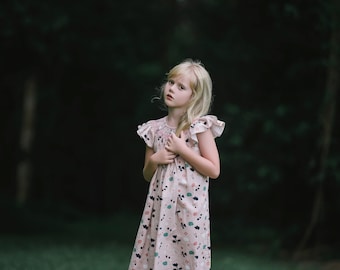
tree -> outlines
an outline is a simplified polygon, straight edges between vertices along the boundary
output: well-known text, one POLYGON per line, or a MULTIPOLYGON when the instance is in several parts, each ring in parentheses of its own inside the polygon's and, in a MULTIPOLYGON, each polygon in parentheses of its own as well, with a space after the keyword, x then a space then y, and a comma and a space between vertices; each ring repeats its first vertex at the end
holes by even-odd
POLYGON ((319 155, 316 162, 317 168, 316 172, 317 182, 318 183, 311 215, 311 219, 301 240, 297 247, 294 256, 295 259, 299 258, 300 254, 305 247, 313 232, 317 233, 318 227, 324 217, 324 209, 325 193, 324 189, 327 178, 328 170, 328 161, 330 148, 332 141, 332 135, 335 116, 336 100, 337 93, 340 86, 340 2, 336 0, 332 0, 329 7, 331 16, 330 15, 331 32, 329 44, 328 74, 324 94, 324 100, 320 114, 320 125, 322 129, 321 131, 319 145, 319 155))

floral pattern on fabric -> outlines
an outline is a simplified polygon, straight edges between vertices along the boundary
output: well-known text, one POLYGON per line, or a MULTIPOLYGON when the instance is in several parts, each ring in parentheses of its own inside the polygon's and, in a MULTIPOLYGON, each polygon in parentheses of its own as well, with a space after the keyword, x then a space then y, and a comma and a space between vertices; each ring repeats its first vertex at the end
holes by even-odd
MULTIPOLYGON (((208 190, 209 186, 209 178, 200 174, 179 156, 170 165, 159 165, 150 182, 149 189, 130 261, 129 270, 140 270, 144 269, 151 270, 208 270, 211 266, 210 233, 209 204, 208 190)), ((147 146, 151 147, 156 152, 165 147, 168 138, 175 130, 167 125, 165 117, 155 120, 151 120, 139 126, 136 133, 143 139, 147 146)), ((225 123, 218 120, 214 115, 206 115, 193 122, 189 129, 185 132, 186 142, 195 151, 199 153, 197 134, 210 129, 215 139, 220 136, 224 129, 225 123)))

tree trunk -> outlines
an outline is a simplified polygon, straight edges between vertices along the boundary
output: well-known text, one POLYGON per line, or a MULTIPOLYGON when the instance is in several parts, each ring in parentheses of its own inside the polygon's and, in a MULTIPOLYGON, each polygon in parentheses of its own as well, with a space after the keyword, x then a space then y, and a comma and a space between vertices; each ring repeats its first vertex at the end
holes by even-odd
POLYGON ((22 125, 19 144, 22 155, 17 167, 17 184, 16 191, 17 189, 16 197, 17 203, 21 205, 25 204, 28 198, 31 179, 31 162, 30 158, 31 148, 32 143, 34 134, 34 118, 35 114, 36 94, 36 82, 33 76, 26 81, 23 98, 23 106, 22 125))
POLYGON ((301 253, 305 247, 313 232, 321 220, 323 210, 324 196, 324 188, 325 176, 327 172, 327 161, 332 138, 332 131, 336 105, 336 97, 339 86, 339 58, 340 30, 339 25, 340 21, 339 18, 340 4, 338 0, 332 0, 331 21, 332 25, 332 29, 330 41, 329 62, 328 77, 326 82, 325 97, 323 105, 323 109, 320 114, 320 116, 322 131, 320 138, 320 150, 319 165, 317 174, 318 186, 316 193, 310 222, 294 254, 294 259, 298 259, 301 253))

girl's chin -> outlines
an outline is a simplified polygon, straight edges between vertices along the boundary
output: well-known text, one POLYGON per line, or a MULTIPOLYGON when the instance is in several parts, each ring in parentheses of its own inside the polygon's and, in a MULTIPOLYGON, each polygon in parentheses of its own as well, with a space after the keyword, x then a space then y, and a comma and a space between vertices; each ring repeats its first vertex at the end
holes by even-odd
POLYGON ((164 102, 166 106, 171 107, 172 103, 170 100, 165 100, 164 102))

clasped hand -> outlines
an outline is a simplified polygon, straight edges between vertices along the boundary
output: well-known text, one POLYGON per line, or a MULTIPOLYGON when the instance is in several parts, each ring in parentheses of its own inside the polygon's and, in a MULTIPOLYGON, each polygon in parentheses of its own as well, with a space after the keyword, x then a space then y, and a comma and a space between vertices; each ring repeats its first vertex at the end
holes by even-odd
POLYGON ((172 133, 169 137, 165 146, 165 149, 176 154, 180 155, 181 152, 184 147, 186 147, 184 132, 182 131, 179 136, 178 138, 175 133, 172 133))
POLYGON ((182 131, 179 137, 178 137, 173 133, 171 134, 166 143, 164 149, 160 150, 156 153, 157 159, 159 164, 168 164, 172 163, 177 155, 180 155, 182 150, 186 145, 184 134, 182 131))

